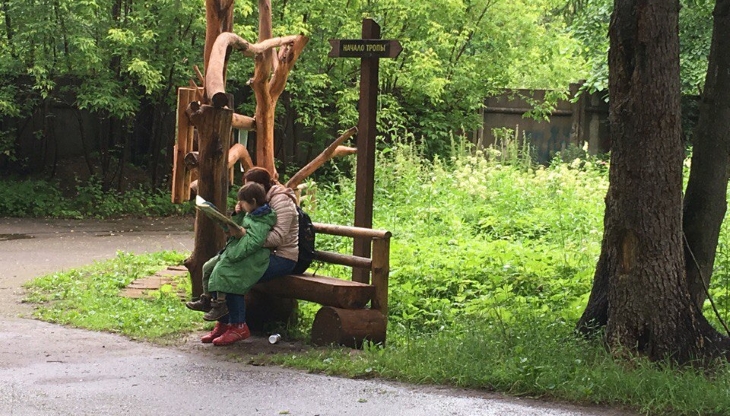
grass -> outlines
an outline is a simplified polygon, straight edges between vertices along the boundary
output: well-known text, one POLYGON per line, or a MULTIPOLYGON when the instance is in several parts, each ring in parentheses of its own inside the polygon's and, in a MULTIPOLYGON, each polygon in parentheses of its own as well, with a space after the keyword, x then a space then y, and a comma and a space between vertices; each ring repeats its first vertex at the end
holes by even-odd
MULTIPOLYGON (((375 184, 374 227, 392 230, 388 341, 386 346, 369 346, 358 354, 339 349, 316 349, 268 358, 276 363, 323 373, 362 377, 379 377, 413 383, 450 385, 555 400, 623 407, 647 415, 722 415, 730 413, 730 366, 720 362, 709 372, 674 368, 642 360, 614 361, 598 342, 575 337, 572 328, 587 303, 602 236, 603 199, 608 185, 606 163, 584 156, 542 168, 521 163, 505 164, 503 155, 457 152, 451 160, 423 160, 415 147, 401 142, 379 154, 375 184)), ((148 274, 163 265, 179 263, 185 255, 176 253, 136 256, 120 253, 116 259, 73 271, 46 276, 28 284, 30 302, 39 302, 39 318, 73 326, 118 332, 134 338, 164 339, 202 327, 198 314, 187 311, 168 289, 147 300, 120 299, 116 292, 135 277, 148 274)), ((317 223, 351 224, 355 189, 349 175, 342 175, 336 183, 311 184, 305 207, 317 223)), ((721 307, 721 316, 728 316, 730 273, 729 229, 723 229, 711 291, 721 307)), ((288 335, 306 334, 318 306, 302 302, 300 326, 288 335)), ((349 252, 349 241, 328 236, 318 236, 319 249, 349 252)), ((319 273, 346 276, 348 271, 332 266, 321 266, 319 273)))
MULTIPOLYGON (((181 264, 184 254, 172 252, 137 255, 119 252, 114 259, 97 263, 78 269, 50 274, 36 279, 26 285, 28 292, 25 300, 38 305, 34 316, 50 322, 77 327, 119 333, 134 339, 155 340, 165 340, 190 331, 202 329, 202 324, 199 314, 187 309, 169 284, 164 286, 160 290, 152 292, 150 298, 134 299, 120 296, 119 291, 135 279, 151 275, 168 265, 181 264)), ((178 284, 189 291, 189 278, 181 278, 178 284)))

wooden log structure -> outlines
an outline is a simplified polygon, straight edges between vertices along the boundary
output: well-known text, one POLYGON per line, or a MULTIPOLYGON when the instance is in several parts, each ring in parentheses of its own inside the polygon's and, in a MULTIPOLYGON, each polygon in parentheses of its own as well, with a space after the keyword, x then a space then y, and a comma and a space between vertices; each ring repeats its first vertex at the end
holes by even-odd
POLYGON ((256 289, 266 293, 286 298, 293 298, 341 308, 352 309, 364 308, 375 294, 375 286, 324 276, 316 276, 309 274, 301 275, 290 275, 259 284, 256 289))
MULTIPOLYGON (((256 165, 268 170, 273 177, 277 177, 274 155, 274 118, 276 102, 284 90, 290 72, 309 39, 304 35, 295 35, 273 38, 271 0, 257 0, 259 13, 259 27, 257 43, 250 43, 233 33, 233 0, 206 0, 206 30, 204 56, 205 75, 195 66, 194 70, 201 87, 190 78, 190 88, 181 88, 178 97, 178 128, 173 171, 173 203, 188 200, 192 189, 225 212, 230 169, 238 160, 246 171, 255 165, 245 146, 231 143, 231 128, 256 132, 256 165), (235 114, 232 109, 231 97, 225 93, 227 63, 231 50, 237 50, 254 59, 254 73, 249 82, 254 92, 256 107, 253 117, 235 114)), ((351 255, 321 251, 314 252, 316 261, 348 266, 359 272, 353 281, 309 274, 287 276, 257 285, 246 295, 247 321, 252 330, 262 330, 270 320, 291 323, 299 299, 324 305, 316 315, 312 330, 312 340, 318 345, 337 344, 360 348, 365 340, 383 344, 386 339, 388 307, 389 246, 390 232, 370 229, 368 225, 359 224, 362 216, 356 207, 356 227, 315 224, 316 233, 354 238, 358 248, 366 240, 367 250, 351 255)), ((205 216, 198 214, 195 221, 195 248, 185 264, 191 275, 193 298, 202 294, 202 265, 220 249, 224 241, 223 232, 205 216)), ((369 155, 374 144, 366 142, 357 148, 343 146, 344 141, 363 128, 354 126, 338 138, 321 154, 286 183, 294 190, 321 165, 335 157, 353 154, 369 155)), ((362 176, 358 160, 358 179, 362 176)))
MULTIPOLYGON (((227 61, 225 58, 218 62, 211 62, 212 59, 220 59, 218 58, 211 58, 215 42, 220 34, 234 31, 233 30, 234 0, 206 0, 206 30, 204 52, 204 60, 205 78, 207 79, 211 71, 211 65, 215 63, 217 67, 216 71, 220 74, 224 81, 226 78, 227 61)), ((202 100, 206 104, 210 104, 210 93, 206 91, 202 100)))
POLYGON ((255 285, 253 289, 251 299, 254 304, 247 303, 247 320, 252 330, 259 330, 272 321, 271 316, 276 315, 280 321, 287 322, 290 318, 283 318, 285 306, 261 300, 261 296, 270 296, 270 301, 298 299, 318 303, 323 306, 316 315, 311 332, 311 341, 317 345, 339 344, 359 349, 365 340, 383 344, 386 340, 388 305, 389 243, 392 234, 388 231, 337 225, 313 223, 316 234, 325 234, 353 238, 369 239, 372 243, 372 258, 368 258, 324 251, 315 251, 315 260, 362 269, 372 275, 372 283, 363 283, 325 276, 313 275, 309 273, 298 275, 289 275, 255 285), (266 308, 266 313, 261 313, 260 308, 266 308), (248 316, 256 316, 253 322, 248 316))
MULTIPOLYGON (((197 189, 199 195, 215 204, 222 213, 226 211, 227 194, 228 190, 227 161, 227 150, 230 146, 232 110, 215 108, 207 105, 201 105, 195 101, 190 103, 186 111, 191 122, 199 131, 199 162, 197 189)), ((224 241, 223 230, 205 215, 197 213, 195 223, 195 242, 192 255, 183 262, 190 272, 193 297, 198 297, 203 292, 202 281, 202 267, 205 262, 212 257, 222 248, 224 241)))
POLYGON ((340 145, 357 132, 357 127, 353 127, 349 129, 339 137, 319 155, 309 163, 301 169, 286 183, 286 187, 293 189, 296 189, 299 184, 326 162, 338 155, 344 154, 348 154, 350 148, 345 148, 340 145))
POLYGON ((257 43, 252 44, 237 35, 233 33, 221 33, 215 41, 211 54, 211 63, 206 78, 206 92, 209 96, 214 107, 223 107, 228 105, 228 99, 225 92, 225 79, 223 71, 223 63, 226 62, 226 55, 229 48, 240 51, 246 56, 256 59, 257 55, 262 55, 267 51, 273 48, 294 43, 301 35, 293 35, 281 37, 265 39, 257 43))
POLYGON ((254 167, 254 165, 247 149, 242 144, 236 143, 229 149, 228 156, 228 163, 227 165, 229 169, 233 167, 236 162, 240 161, 246 171, 254 167))
POLYGON ((196 97, 197 91, 189 88, 179 88, 178 93, 176 133, 176 144, 174 145, 173 162, 172 188, 171 195, 172 203, 178 204, 190 199, 190 184, 192 180, 192 174, 186 163, 186 155, 193 150, 194 140, 194 128, 185 112, 188 106, 196 97))
POLYGON ((311 332, 311 340, 313 344, 321 346, 330 345, 340 345, 352 348, 361 348, 365 340, 377 344, 385 344, 386 338, 387 317, 378 310, 374 309, 346 309, 324 306, 316 314, 311 332))
POLYGON ((256 129, 255 122, 254 118, 235 113, 233 113, 232 127, 236 129, 241 130, 255 131, 256 129))

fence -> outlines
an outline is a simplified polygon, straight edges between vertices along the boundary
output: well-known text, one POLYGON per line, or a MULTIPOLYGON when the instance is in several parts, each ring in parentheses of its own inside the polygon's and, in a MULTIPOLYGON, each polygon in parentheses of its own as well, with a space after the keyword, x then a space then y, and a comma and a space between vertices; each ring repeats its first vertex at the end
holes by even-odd
MULTIPOLYGON (((157 114, 149 105, 127 125, 80 110, 67 103, 56 102, 36 112, 29 119, 0 121, 0 128, 14 130, 18 136, 18 155, 26 161, 27 167, 34 171, 54 165, 57 160, 116 148, 132 157, 130 161, 143 157, 158 156, 147 166, 157 166, 154 162, 171 163, 169 150, 160 154, 160 149, 171 148, 174 126, 174 109, 165 108, 157 114)), ((539 162, 548 162, 556 152, 563 150, 571 144, 581 145, 587 141, 590 153, 605 152, 610 148, 608 124, 608 105, 603 99, 601 93, 581 95, 575 102, 570 102, 578 90, 578 84, 570 86, 570 99, 560 101, 552 112, 549 121, 538 121, 522 116, 533 108, 530 102, 543 102, 546 90, 508 90, 501 94, 487 99, 481 112, 483 126, 472 133, 474 144, 485 147, 495 143, 494 129, 508 128, 516 130, 527 138, 534 150, 539 162)), ((300 142, 306 142, 305 132, 297 131, 295 120, 287 120, 282 136, 284 140, 277 145, 277 157, 283 160, 293 159, 306 161, 312 152, 316 153, 317 149, 299 150, 300 142)))
POLYGON ((579 84, 571 84, 568 100, 560 100, 550 115, 549 121, 536 120, 522 116, 533 108, 530 102, 544 102, 546 90, 507 90, 499 95, 486 99, 484 107, 481 111, 483 126, 472 133, 472 140, 477 146, 482 147, 498 144, 499 137, 494 132, 506 128, 516 131, 521 141, 523 135, 529 142, 539 162, 544 163, 549 161, 556 152, 564 150, 571 144, 581 146, 587 142, 589 151, 593 154, 607 152, 610 148, 608 117, 608 103, 602 98, 605 93, 583 94, 576 100, 572 102, 578 91, 579 84))

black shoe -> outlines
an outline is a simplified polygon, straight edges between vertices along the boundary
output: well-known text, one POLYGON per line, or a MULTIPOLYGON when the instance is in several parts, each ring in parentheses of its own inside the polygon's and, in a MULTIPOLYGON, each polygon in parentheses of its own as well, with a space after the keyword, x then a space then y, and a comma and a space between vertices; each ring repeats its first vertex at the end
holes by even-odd
POLYGON ((224 316, 228 315, 228 311, 227 306, 225 300, 217 299, 213 299, 211 302, 211 309, 204 315, 203 319, 207 321, 216 321, 224 316))
POLYGON ((198 300, 194 301, 186 302, 185 305, 187 308, 195 311, 206 312, 210 311, 212 307, 211 303, 211 299, 209 295, 202 294, 198 300))

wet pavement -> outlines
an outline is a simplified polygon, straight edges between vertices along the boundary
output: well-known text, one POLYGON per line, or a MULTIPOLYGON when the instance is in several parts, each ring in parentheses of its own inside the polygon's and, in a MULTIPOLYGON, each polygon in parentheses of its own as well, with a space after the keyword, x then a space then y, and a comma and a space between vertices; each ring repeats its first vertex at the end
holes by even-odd
MULTIPOLYGON (((241 415, 395 415, 464 416, 468 415, 563 416, 618 416, 626 413, 617 410, 579 407, 506 397, 472 390, 408 385, 377 380, 354 380, 313 374, 271 366, 259 366, 244 358, 246 347, 266 340, 253 337, 230 348, 219 348, 195 342, 196 333, 181 345, 165 347, 130 340, 117 335, 64 327, 30 319, 30 307, 22 302, 22 284, 34 277, 111 258, 119 251, 138 253, 166 250, 190 251, 194 245, 191 218, 129 219, 108 221, 72 220, 0 219, 0 349, 0 415, 241 415)), ((276 347, 296 354, 297 346, 280 343, 276 347)))

